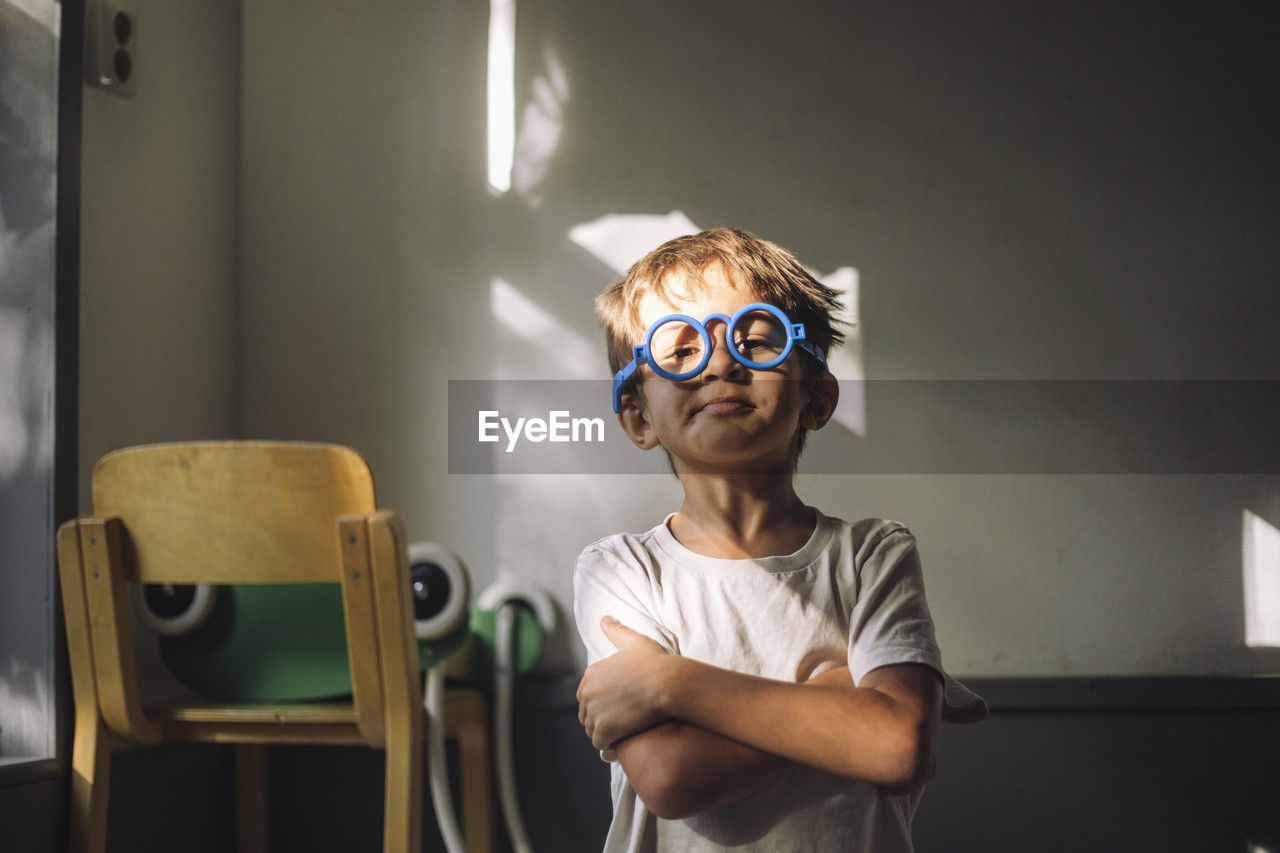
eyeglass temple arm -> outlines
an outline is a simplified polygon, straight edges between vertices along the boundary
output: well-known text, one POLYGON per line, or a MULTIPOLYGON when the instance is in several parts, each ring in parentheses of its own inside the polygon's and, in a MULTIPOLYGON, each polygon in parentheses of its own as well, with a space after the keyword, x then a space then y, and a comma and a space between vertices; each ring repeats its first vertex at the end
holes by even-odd
POLYGON ((811 355, 819 364, 825 370, 828 366, 825 356, 817 346, 806 339, 805 327, 803 323, 795 323, 791 325, 793 338, 794 342, 811 355))
POLYGON ((648 362, 648 353, 646 345, 635 345, 633 349, 633 358, 630 363, 615 374, 612 391, 613 409, 615 414, 620 413, 621 390, 638 369, 640 365, 648 362))

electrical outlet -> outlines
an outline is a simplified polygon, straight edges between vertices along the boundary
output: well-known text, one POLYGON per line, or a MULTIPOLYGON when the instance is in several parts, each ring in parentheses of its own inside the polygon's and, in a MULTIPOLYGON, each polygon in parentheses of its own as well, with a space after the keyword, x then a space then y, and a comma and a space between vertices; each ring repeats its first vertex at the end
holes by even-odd
POLYGON ((135 51, 137 40, 137 19, 134 13, 124 10, 105 0, 88 0, 85 11, 86 55, 86 83, 124 97, 133 97, 136 91, 136 76, 135 51))

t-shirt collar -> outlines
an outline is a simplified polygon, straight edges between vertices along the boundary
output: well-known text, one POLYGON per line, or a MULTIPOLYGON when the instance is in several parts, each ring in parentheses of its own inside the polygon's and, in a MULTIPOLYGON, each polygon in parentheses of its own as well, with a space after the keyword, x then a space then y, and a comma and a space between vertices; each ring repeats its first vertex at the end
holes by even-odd
POLYGON ((761 572, 782 573, 801 570, 812 564, 824 551, 832 532, 831 520, 814 507, 806 507, 812 512, 815 519, 814 529, 806 543, 798 550, 790 554, 757 558, 731 559, 712 557, 695 552, 678 542, 670 530, 669 523, 674 514, 669 515, 650 531, 656 545, 677 564, 706 573, 721 575, 736 575, 757 574, 761 572))

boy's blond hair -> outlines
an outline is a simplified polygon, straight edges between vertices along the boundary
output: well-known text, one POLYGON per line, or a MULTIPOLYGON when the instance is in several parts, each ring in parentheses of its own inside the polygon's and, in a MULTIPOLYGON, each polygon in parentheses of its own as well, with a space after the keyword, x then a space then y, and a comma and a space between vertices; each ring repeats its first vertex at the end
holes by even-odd
POLYGON ((840 293, 816 280, 791 253, 777 245, 735 228, 717 228, 667 241, 632 266, 625 277, 607 288, 595 300, 596 311, 606 328, 608 356, 611 371, 616 372, 632 360, 632 346, 642 343, 646 330, 640 318, 640 302, 649 292, 671 305, 672 278, 677 276, 697 290, 703 271, 715 263, 736 274, 736 279, 753 287, 760 300, 782 309, 793 321, 805 324, 806 337, 826 354, 845 338, 835 317, 841 308, 840 293))

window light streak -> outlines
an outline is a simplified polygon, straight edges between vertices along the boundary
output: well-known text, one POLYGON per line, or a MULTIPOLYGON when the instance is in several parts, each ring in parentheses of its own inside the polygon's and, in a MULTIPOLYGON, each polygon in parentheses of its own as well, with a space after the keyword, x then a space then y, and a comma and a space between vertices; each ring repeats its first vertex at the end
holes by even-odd
POLYGON ((56 748, 55 730, 52 721, 53 703, 50 694, 50 680, 46 671, 21 660, 10 653, 7 663, 0 670, 0 709, 4 710, 5 725, 4 738, 9 755, 0 755, 0 764, 4 763, 4 758, 29 757, 41 754, 53 755, 56 748))
MULTIPOLYGON (((554 362, 560 377, 578 379, 599 378, 599 366, 606 363, 603 345, 593 346, 586 337, 570 328, 504 280, 496 278, 491 281, 490 296, 490 310, 493 317, 512 335, 536 347, 541 354, 554 362)), ((537 364, 531 364, 521 360, 520 368, 545 377, 545 371, 540 371, 537 364)))
POLYGON ((515 89, 514 70, 516 7, 515 0, 490 0, 490 10, 487 77, 488 121, 487 131, 488 153, 488 185, 495 194, 504 194, 510 190, 515 146, 515 89))
POLYGON ((1246 645, 1250 647, 1280 647, 1280 530, 1246 508, 1243 512, 1243 546, 1242 555, 1246 645))
MULTIPOLYGON (((27 354, 30 343, 26 313, 18 309, 0 305, 0 482, 6 481, 28 462, 31 437, 25 417, 32 388, 41 387, 33 384, 36 377, 30 374, 27 354)), ((41 382, 47 381, 45 376, 39 376, 41 382)))

